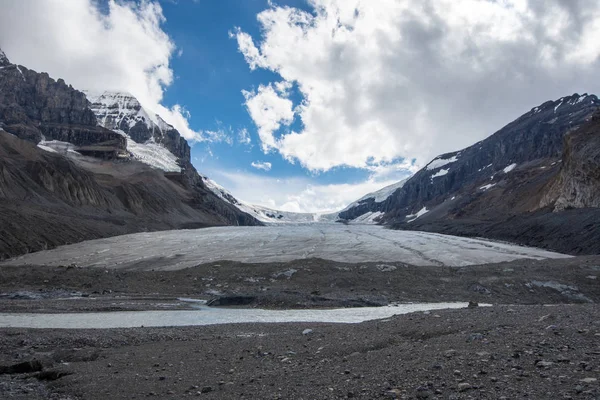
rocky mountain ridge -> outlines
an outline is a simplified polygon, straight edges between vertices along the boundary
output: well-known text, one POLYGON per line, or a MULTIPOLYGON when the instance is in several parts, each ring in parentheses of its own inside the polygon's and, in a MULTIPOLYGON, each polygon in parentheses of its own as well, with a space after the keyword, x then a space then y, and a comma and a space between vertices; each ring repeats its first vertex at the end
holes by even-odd
MULTIPOLYGON (((600 105, 597 96, 575 94, 534 108, 490 137, 463 150, 438 156, 383 202, 371 204, 369 211, 382 213, 379 220, 398 229, 416 230, 499 239, 574 254, 594 254, 600 251, 600 223, 598 166, 600 125, 596 111, 600 105)), ((354 219, 365 210, 354 206, 339 215, 347 219, 354 219)))
POLYGON ((0 57, 2 65, 0 69, 0 122, 4 130, 26 140, 38 143, 42 140, 53 140, 69 142, 79 146, 87 146, 107 144, 118 150, 124 151, 126 147, 126 141, 123 136, 97 125, 95 114, 88 107, 88 103, 84 94, 75 90, 62 79, 54 80, 46 73, 38 73, 23 66, 11 64, 3 52, 0 57))
POLYGON ((575 208, 600 208, 600 112, 596 112, 588 123, 578 129, 574 129, 565 136, 564 147, 562 158, 561 170, 557 176, 551 183, 540 205, 542 207, 551 206, 557 211, 575 208))
POLYGON ((0 258, 7 257, 83 240, 149 230, 176 229, 221 225, 260 225, 259 221, 228 203, 206 188, 202 179, 190 162, 188 145, 175 129, 167 124, 160 126, 160 131, 141 118, 130 125, 128 132, 110 130, 100 125, 84 93, 77 91, 61 79, 55 80, 47 75, 10 63, 2 52, 0 72, 0 258), (136 143, 130 135, 142 140, 148 136, 146 143, 136 143), (149 164, 157 159, 163 163, 158 166, 149 164), (179 157, 171 153, 165 146, 169 146, 179 157))
POLYGON ((483 191, 507 173, 521 164, 540 159, 558 159, 562 152, 565 133, 583 124, 600 105, 600 101, 595 95, 575 94, 553 101, 549 101, 531 110, 486 139, 462 150, 441 155, 432 160, 427 166, 419 171, 383 202, 379 203, 372 202, 368 207, 353 207, 339 214, 342 219, 352 220, 366 212, 385 212, 384 222, 400 222, 408 219, 424 208, 430 209, 450 199, 456 193, 471 185, 478 185, 475 191, 483 191))

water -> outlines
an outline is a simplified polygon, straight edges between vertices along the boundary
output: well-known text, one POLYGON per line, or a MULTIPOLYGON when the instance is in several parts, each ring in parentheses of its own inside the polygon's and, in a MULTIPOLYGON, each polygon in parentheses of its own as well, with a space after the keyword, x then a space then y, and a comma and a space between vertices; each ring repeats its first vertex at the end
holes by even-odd
POLYGON ((128 328, 143 327, 196 326, 237 323, 286 323, 284 322, 358 323, 371 320, 387 318, 395 315, 421 311, 464 308, 468 306, 468 303, 454 302, 456 303, 425 303, 403 304, 381 307, 349 308, 337 309, 281 310, 212 308, 199 304, 196 310, 176 311, 139 311, 117 312, 79 313, 47 314, 31 313, 0 313, 0 328, 80 329, 128 328))

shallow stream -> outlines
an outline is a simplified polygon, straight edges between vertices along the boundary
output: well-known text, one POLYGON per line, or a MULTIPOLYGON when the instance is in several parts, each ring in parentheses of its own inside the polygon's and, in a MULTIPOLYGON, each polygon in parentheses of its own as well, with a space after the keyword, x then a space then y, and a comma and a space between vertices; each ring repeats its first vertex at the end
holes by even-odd
POLYGON ((256 309, 214 308, 199 304, 195 310, 175 311, 141 311, 49 314, 31 313, 0 313, 0 328, 78 329, 132 328, 143 327, 194 326, 239 323, 274 323, 297 322, 330 323, 358 323, 370 320, 389 318, 393 315, 437 310, 463 308, 468 307, 467 303, 454 302, 456 303, 421 303, 392 305, 383 307, 374 307, 331 309, 274 310, 256 309))

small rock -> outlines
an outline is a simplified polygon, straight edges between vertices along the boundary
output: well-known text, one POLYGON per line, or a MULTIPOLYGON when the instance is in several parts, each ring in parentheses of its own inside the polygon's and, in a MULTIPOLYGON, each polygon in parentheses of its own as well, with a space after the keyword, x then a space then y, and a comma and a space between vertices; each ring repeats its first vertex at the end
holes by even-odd
POLYGON ((484 335, 480 333, 471 333, 468 337, 466 341, 468 342, 479 341, 483 340, 484 339, 484 335))
POLYGON ((213 391, 212 387, 208 386, 206 386, 201 389, 201 393, 208 393, 213 391))
POLYGON ((472 385, 466 382, 463 382, 458 384, 458 389, 461 393, 462 392, 472 389, 472 385))
POLYGON ((314 331, 311 329, 306 329, 302 331, 302 334, 305 335, 311 334, 314 331))
POLYGON ((585 383, 592 383, 597 382, 597 378, 588 377, 588 378, 581 379, 580 382, 585 383))
POLYGON ((452 358, 457 353, 456 350, 452 349, 451 349, 444 352, 444 356, 447 358, 452 358))
POLYGON ((553 362, 547 361, 539 361, 535 364, 538 368, 542 368, 547 369, 553 366, 554 364, 553 362))

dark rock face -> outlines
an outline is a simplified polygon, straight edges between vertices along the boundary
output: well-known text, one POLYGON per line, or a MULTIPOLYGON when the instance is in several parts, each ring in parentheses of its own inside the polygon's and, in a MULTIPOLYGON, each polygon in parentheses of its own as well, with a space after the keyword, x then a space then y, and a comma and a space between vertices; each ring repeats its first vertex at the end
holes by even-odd
POLYGON ((338 217, 342 220, 352 220, 361 216, 369 212, 373 212, 380 211, 384 203, 377 203, 374 198, 369 198, 358 202, 359 204, 349 209, 340 212, 338 217))
POLYGON ((342 219, 353 219, 363 214, 365 210, 386 212, 384 220, 388 222, 402 222, 406 216, 414 214, 426 206, 430 209, 442 203, 464 188, 476 184, 483 186, 504 174, 504 169, 512 164, 520 165, 533 160, 560 157, 565 133, 584 123, 589 116, 600 106, 600 100, 594 95, 581 95, 576 94, 553 101, 549 101, 533 109, 486 139, 461 151, 444 154, 432 161, 429 166, 419 171, 400 189, 382 203, 367 203, 339 214, 342 219))
MULTIPOLYGON (((258 221, 218 197, 207 188, 191 163, 189 146, 176 130, 160 120, 149 128, 143 117, 126 124, 128 132, 139 140, 147 137, 165 145, 179 158, 181 171, 177 173, 166 173, 125 157, 127 142, 125 135, 100 126, 85 94, 74 89, 61 79, 55 81, 45 73, 39 73, 10 63, 4 54, 0 52, 0 259, 78 241, 141 231, 222 225, 261 225, 258 221), (60 154, 43 151, 35 145, 44 139, 72 143, 85 157, 66 150, 60 154)), ((133 107, 139 115, 145 110, 133 107)))
POLYGON ((2 66, 0 70, 0 122, 5 130, 18 136, 23 139, 38 143, 42 138, 67 142, 80 146, 94 145, 105 142, 109 142, 117 148, 122 150, 126 149, 126 141, 121 135, 101 127, 97 126, 95 114, 88 108, 88 103, 84 94, 72 88, 61 79, 57 81, 51 79, 47 73, 38 73, 21 66, 10 64, 2 52, 1 60, 2 66))
POLYGON ((600 249, 600 178, 600 116, 594 113, 600 105, 597 96, 577 94, 538 106, 486 139, 464 150, 439 156, 415 175, 383 203, 365 202, 340 214, 342 218, 353 219, 367 211, 384 211, 383 221, 396 229, 419 230, 457 235, 491 238, 573 254, 596 254, 600 249), (417 218, 417 211, 426 211, 417 218))
POLYGON ((451 194, 470 184, 477 182, 483 183, 513 163, 520 164, 537 159, 561 157, 563 144, 563 139, 566 132, 584 123, 593 111, 600 106, 600 102, 596 96, 578 95, 576 94, 553 102, 547 102, 529 112, 483 141, 461 151, 442 155, 439 159, 449 159, 455 155, 457 161, 430 170, 426 168, 420 171, 383 204, 382 211, 386 212, 386 220, 395 220, 416 212, 433 200, 439 198, 438 202, 444 201, 443 197, 451 194), (436 173, 445 168, 449 170, 446 175, 432 178, 436 173))
POLYGON ((551 185, 547 193, 542 200, 541 206, 553 205, 556 211, 572 208, 600 207, 600 112, 594 114, 590 122, 578 129, 571 131, 565 138, 564 151, 563 151, 561 171, 551 185))
POLYGON ((200 184, 191 185, 188 180, 174 179, 160 171, 138 162, 105 162, 91 158, 78 156, 72 159, 39 149, 36 145, 0 130, 0 259, 79 241, 142 231, 194 228, 224 225, 260 225, 258 221, 219 198, 200 184))

